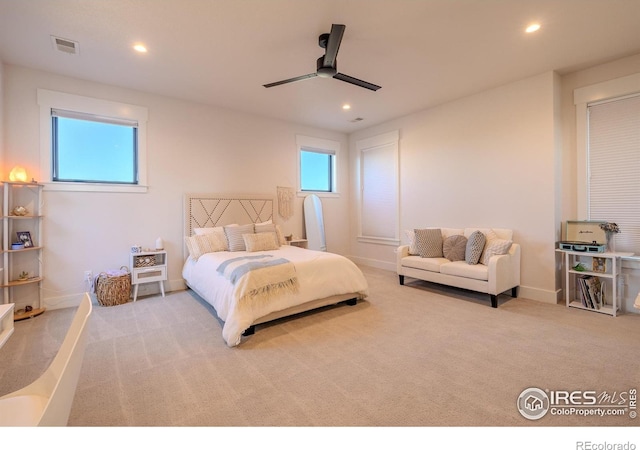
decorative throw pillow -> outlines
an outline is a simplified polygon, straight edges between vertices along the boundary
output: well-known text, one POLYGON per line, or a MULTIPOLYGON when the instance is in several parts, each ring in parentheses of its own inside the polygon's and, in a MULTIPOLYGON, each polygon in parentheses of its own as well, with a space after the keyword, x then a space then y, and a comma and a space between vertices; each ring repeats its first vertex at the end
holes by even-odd
POLYGON ((215 233, 208 233, 210 234, 198 235, 194 235, 189 237, 185 237, 185 242, 191 258, 197 261, 203 254, 227 250, 226 249, 226 239, 221 239, 219 235, 215 233))
POLYGON ((441 257, 443 256, 442 249, 443 242, 441 229, 437 228, 438 229, 415 229, 415 236, 416 248, 420 256, 424 258, 441 257))
POLYGON ((271 223, 264 222, 266 223, 261 223, 255 224, 254 229, 255 227, 255 233, 261 233, 270 232, 274 234, 276 238, 276 242, 280 245, 285 245, 285 241, 281 231, 278 225, 271 223))
POLYGON ((276 241, 276 234, 273 232, 265 232, 263 233, 247 234, 243 235, 245 246, 247 251, 250 252, 276 250, 280 247, 276 241))
POLYGON ((512 240, 498 239, 494 239, 487 242, 482 257, 481 264, 488 265, 490 258, 495 255, 504 255, 508 253, 510 249, 512 244, 512 240))
MULTIPOLYGON (((196 235, 201 235, 212 234, 216 235, 218 239, 222 242, 224 246, 223 250, 228 250, 227 238, 224 231, 224 227, 220 226, 221 227, 197 228, 192 229, 196 235)), ((230 226, 236 226, 235 225, 228 225, 230 226)))
POLYGON ((451 261, 464 261, 465 259, 467 242, 467 238, 462 235, 453 235, 446 238, 443 242, 443 256, 451 261))
POLYGON ((469 237, 467 241, 465 255, 465 261, 469 264, 473 265, 478 264, 479 261, 486 242, 486 237, 482 232, 478 231, 474 231, 469 237))
POLYGON ((409 254, 412 255, 418 255, 418 251, 416 247, 415 240, 415 231, 410 229, 406 230, 405 229, 405 234, 407 237, 409 241, 409 254))
POLYGON ((245 234, 254 234, 254 225, 252 222, 251 224, 232 226, 225 226, 224 230, 228 243, 229 251, 245 251, 246 249, 243 236, 245 234))

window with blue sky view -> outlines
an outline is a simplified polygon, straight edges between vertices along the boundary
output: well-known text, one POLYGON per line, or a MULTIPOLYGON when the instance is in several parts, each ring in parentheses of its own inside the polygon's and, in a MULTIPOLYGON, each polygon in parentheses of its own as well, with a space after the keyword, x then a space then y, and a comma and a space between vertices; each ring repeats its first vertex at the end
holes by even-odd
POLYGON ((81 120, 64 117, 53 117, 53 163, 53 181, 60 181, 137 184, 137 128, 132 126, 109 123, 91 120, 81 120))
POLYGON ((334 155, 326 153, 322 153, 302 150, 300 153, 300 174, 301 190, 306 191, 332 192, 333 162, 334 155))

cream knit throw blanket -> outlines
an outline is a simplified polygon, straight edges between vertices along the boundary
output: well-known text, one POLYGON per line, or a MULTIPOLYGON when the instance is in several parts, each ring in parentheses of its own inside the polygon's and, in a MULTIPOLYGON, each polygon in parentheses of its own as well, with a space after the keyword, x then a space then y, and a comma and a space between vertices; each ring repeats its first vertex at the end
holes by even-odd
POLYGON ((285 258, 277 258, 272 255, 254 255, 233 258, 224 262, 218 266, 217 271, 231 282, 234 286, 235 298, 239 299, 239 306, 267 301, 275 296, 298 292, 299 285, 294 264, 285 258))

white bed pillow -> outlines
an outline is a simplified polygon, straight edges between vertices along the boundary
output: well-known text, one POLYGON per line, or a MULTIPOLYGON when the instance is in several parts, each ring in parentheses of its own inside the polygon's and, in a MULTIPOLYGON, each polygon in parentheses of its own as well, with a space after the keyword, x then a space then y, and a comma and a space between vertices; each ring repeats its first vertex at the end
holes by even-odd
POLYGON ((246 249, 243 236, 245 234, 254 234, 254 225, 252 222, 251 224, 231 226, 225 226, 224 231, 227 239, 229 251, 245 251, 246 249))
POLYGON ((226 240, 220 237, 219 233, 208 233, 210 234, 198 235, 194 235, 189 237, 185 237, 185 242, 191 258, 196 261, 204 254, 221 251, 225 251, 227 244, 226 240))
POLYGON ((280 247, 276 240, 277 238, 275 232, 259 232, 261 233, 249 234, 244 234, 243 237, 246 249, 246 251, 250 252, 265 251, 276 250, 280 247))

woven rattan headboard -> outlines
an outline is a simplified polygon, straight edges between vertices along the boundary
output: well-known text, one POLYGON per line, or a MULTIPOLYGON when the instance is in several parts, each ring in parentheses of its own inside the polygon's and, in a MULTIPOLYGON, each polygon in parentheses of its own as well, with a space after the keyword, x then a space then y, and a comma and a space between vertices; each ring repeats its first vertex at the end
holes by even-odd
POLYGON ((273 220, 274 197, 263 195, 201 194, 186 194, 184 198, 184 230, 185 236, 192 236, 194 228, 199 228, 221 226, 233 223, 237 224, 256 223, 273 220))

